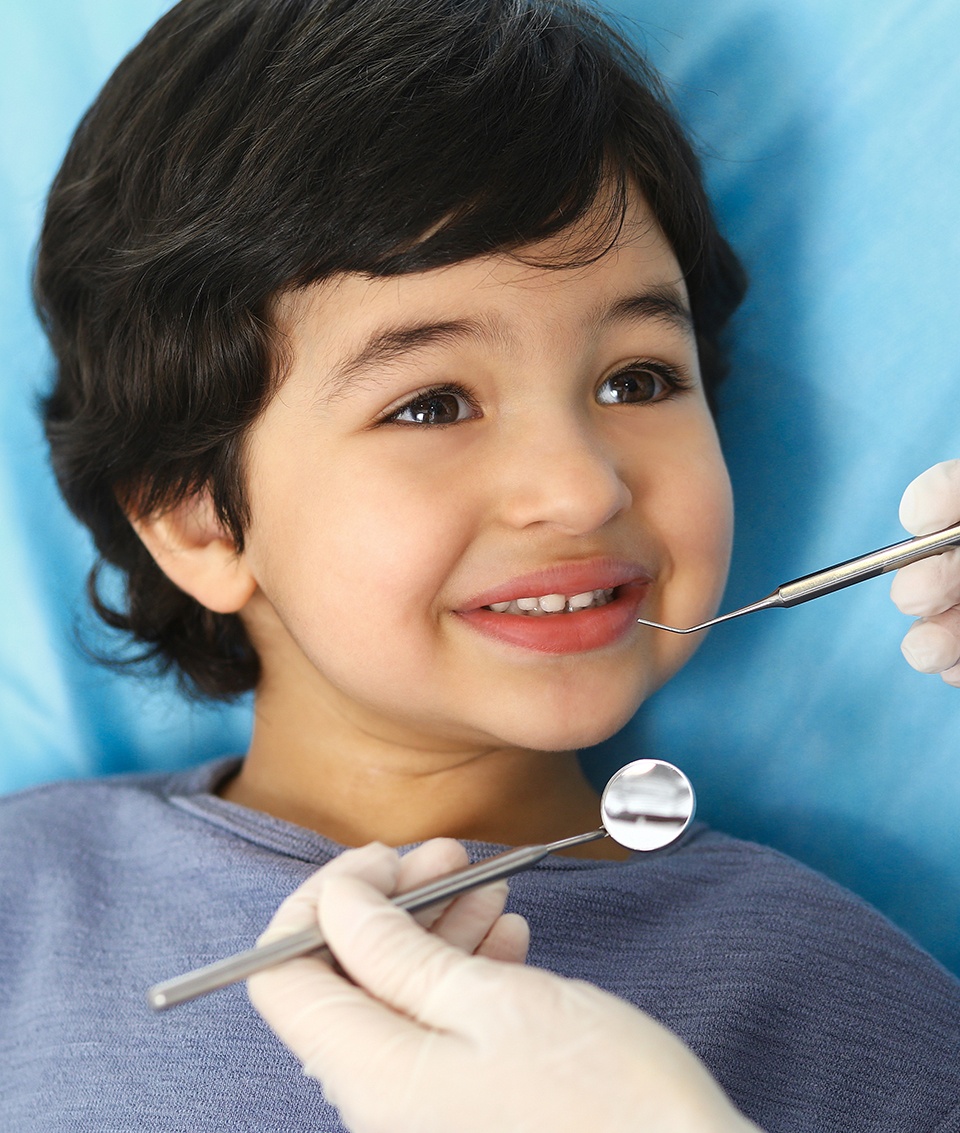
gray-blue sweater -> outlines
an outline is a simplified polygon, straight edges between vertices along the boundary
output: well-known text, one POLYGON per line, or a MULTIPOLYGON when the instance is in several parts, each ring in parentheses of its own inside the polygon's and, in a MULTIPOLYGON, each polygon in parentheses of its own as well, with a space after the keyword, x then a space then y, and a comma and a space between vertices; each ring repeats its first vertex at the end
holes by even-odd
MULTIPOLYGON (((127 777, 47 786, 0 800, 0 1126, 3 1133, 89 1133, 342 1130, 336 1114, 252 1010, 240 985, 158 1015, 145 1006, 148 985, 251 945, 285 895, 341 848, 314 833, 221 800, 211 790, 236 767, 235 761, 222 761, 171 776, 127 777)), ((846 1131, 937 1133, 960 1130, 960 984, 861 901, 780 854, 697 827, 673 853, 621 863, 553 857, 513 881, 510 906, 530 919, 532 964, 588 980, 646 1009, 678 1033, 703 1059, 743 1111, 770 1133, 846 1131)), ((503 848, 472 843, 471 855, 484 856, 503 848)))

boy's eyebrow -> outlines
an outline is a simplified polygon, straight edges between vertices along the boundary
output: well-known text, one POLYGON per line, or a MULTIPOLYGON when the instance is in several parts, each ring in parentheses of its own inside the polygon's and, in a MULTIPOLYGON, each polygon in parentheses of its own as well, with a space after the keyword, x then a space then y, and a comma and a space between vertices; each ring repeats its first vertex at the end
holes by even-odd
POLYGON ((622 297, 609 306, 601 305, 593 314, 591 321, 601 326, 612 322, 625 321, 660 321, 686 335, 693 336, 694 326, 692 314, 681 290, 673 284, 658 284, 646 288, 643 292, 622 297))
MULTIPOLYGON (((489 318, 466 318, 388 327, 374 332, 359 349, 336 367, 325 381, 325 395, 334 399, 365 371, 382 366, 424 347, 465 340, 506 342, 509 338, 506 328, 497 320, 489 318)), ((609 304, 601 304, 586 319, 587 325, 603 326, 622 321, 659 321, 687 335, 694 335, 692 315, 680 289, 672 284, 652 285, 640 293, 624 296, 609 304)))
POLYGON ((327 378, 325 393, 332 398, 343 392, 349 384, 367 370, 381 366, 424 347, 469 339, 480 341, 498 340, 503 341, 506 337, 504 329, 497 323, 488 319, 456 319, 383 328, 374 333, 358 351, 339 364, 327 378))

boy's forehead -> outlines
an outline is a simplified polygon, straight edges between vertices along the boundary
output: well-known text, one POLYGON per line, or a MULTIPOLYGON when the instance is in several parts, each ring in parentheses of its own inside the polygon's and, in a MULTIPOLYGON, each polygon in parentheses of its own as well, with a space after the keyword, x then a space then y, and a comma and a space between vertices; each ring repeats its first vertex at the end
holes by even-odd
POLYGON ((293 349, 322 341, 350 368, 358 361, 357 346, 389 338, 425 344, 427 337, 471 337, 509 350, 524 327, 536 323, 538 315, 562 317, 570 307, 585 327, 637 313, 666 319, 693 333, 686 286, 675 256, 647 205, 638 197, 631 201, 619 230, 605 241, 605 249, 586 263, 576 261, 577 254, 596 233, 597 218, 590 216, 547 240, 509 252, 497 252, 420 272, 388 277, 345 272, 277 296, 273 308, 274 321, 293 349))

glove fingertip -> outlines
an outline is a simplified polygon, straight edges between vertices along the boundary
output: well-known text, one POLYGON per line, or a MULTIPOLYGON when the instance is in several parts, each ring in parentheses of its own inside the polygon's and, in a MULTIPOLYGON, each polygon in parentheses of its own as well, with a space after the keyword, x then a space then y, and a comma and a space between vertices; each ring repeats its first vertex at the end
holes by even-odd
POLYGON ((923 673, 936 672, 936 669, 929 669, 922 652, 915 650, 912 644, 906 636, 901 643, 901 652, 908 665, 916 671, 923 673))
POLYGON ((919 672, 927 674, 936 674, 951 668, 960 662, 960 644, 954 635, 934 621, 921 620, 914 623, 901 643, 901 651, 908 664, 919 672))
POLYGON ((926 470, 912 480, 903 493, 899 508, 899 516, 902 526, 913 535, 929 534, 957 521, 960 516, 960 460, 955 459, 939 463, 926 470))
POLYGON ((530 941, 530 930, 528 922, 522 915, 515 913, 507 913, 500 916, 476 951, 477 955, 493 960, 522 964, 526 962, 530 941))

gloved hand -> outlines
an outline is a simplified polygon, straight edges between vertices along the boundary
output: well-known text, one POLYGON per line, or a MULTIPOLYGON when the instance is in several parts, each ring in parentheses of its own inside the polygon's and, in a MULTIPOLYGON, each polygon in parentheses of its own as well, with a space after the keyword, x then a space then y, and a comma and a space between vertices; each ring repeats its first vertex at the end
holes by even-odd
MULTIPOLYGON (((920 619, 909 630, 902 643, 904 656, 912 667, 924 673, 939 673, 945 682, 960 688, 960 549, 952 549, 942 554, 904 567, 895 574, 890 596, 901 611, 920 619)), ((924 472, 908 485, 900 503, 900 521, 914 535, 926 534, 960 522, 960 459, 938 464, 924 472)))
POLYGON ((501 960, 521 958, 526 948, 521 918, 499 916, 505 891, 478 890, 455 901, 425 932, 383 896, 425 879, 423 870, 441 854, 433 841, 398 860, 395 853, 378 844, 346 853, 315 875, 279 909, 263 941, 318 923, 352 984, 316 958, 302 958, 253 976, 248 985, 255 1006, 302 1063, 306 1074, 317 1078, 353 1133, 486 1133, 499 1128, 526 1133, 602 1130, 606 1133, 757 1133, 755 1126, 739 1115, 704 1067, 676 1037, 638 1010, 592 986, 501 960))

